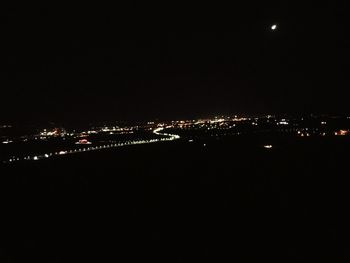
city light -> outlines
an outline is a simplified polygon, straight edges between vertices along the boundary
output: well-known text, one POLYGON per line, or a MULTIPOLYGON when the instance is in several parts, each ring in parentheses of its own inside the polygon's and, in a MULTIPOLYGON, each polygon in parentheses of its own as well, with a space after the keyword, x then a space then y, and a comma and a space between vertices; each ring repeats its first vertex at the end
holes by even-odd
POLYGON ((264 148, 269 149, 273 148, 273 146, 271 145, 264 145, 264 148))
POLYGON ((349 130, 340 130, 334 133, 336 134, 334 135, 339 136, 345 136, 349 134, 349 130))
MULTIPOLYGON (((345 136, 350 134, 346 124, 342 124, 338 129, 324 126, 330 121, 327 117, 321 116, 317 119, 318 126, 313 126, 314 124, 306 122, 308 119, 298 118, 279 117, 277 116, 267 115, 259 117, 244 117, 238 116, 226 117, 218 116, 213 118, 201 119, 181 120, 158 122, 153 121, 124 126, 120 127, 115 125, 94 126, 83 130, 66 130, 63 128, 47 128, 29 135, 14 137, 3 136, 1 139, 1 144, 8 144, 15 141, 17 145, 32 143, 37 144, 64 142, 61 151, 56 151, 48 152, 44 154, 40 153, 18 152, 18 156, 9 156, 0 161, 7 163, 28 160, 40 160, 60 155, 105 150, 118 147, 165 142, 169 142, 183 138, 190 143, 194 142, 197 135, 206 138, 214 137, 217 139, 223 136, 237 136, 259 134, 270 132, 296 137, 335 136, 345 136), (126 133, 127 137, 119 136, 126 133)), ((271 149, 273 145, 261 145, 266 149, 271 149)), ((203 141, 202 145, 205 147, 208 142, 203 141)))
POLYGON ((79 141, 74 144, 93 144, 91 142, 86 139, 80 139, 79 141))

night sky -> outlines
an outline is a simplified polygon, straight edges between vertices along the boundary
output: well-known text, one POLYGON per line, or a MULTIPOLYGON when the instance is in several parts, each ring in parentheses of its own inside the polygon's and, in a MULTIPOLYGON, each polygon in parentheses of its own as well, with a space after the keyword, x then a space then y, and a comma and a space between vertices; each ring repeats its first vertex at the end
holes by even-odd
POLYGON ((350 112, 347 94, 349 86, 350 40, 347 19, 349 12, 349 1, 328 1, 329 4, 307 1, 232 1, 230 6, 214 2, 210 4, 169 1, 165 3, 145 2, 141 5, 134 3, 112 6, 87 6, 26 7, 0 10, 1 43, 0 62, 1 96, 0 121, 49 121, 141 119, 174 119, 212 116, 219 114, 312 113, 337 113, 346 114, 350 112), (272 24, 278 24, 277 30, 271 31, 272 24))

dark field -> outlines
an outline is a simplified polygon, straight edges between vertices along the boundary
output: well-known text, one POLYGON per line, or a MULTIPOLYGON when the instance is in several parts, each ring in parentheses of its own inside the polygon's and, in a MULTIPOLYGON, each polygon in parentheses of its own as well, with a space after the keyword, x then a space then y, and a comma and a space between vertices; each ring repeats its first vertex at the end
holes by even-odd
POLYGON ((0 179, 1 209, 0 262, 179 262, 261 262, 265 259, 283 262, 297 262, 308 258, 310 263, 324 260, 339 262, 348 262, 350 258, 349 226, 350 218, 348 214, 350 197, 349 160, 350 141, 348 137, 311 138, 265 137, 251 137, 247 136, 217 140, 208 139, 191 143, 184 141, 137 146, 66 156, 56 159, 2 166, 0 179), (263 149, 263 144, 273 144, 273 149, 263 149))

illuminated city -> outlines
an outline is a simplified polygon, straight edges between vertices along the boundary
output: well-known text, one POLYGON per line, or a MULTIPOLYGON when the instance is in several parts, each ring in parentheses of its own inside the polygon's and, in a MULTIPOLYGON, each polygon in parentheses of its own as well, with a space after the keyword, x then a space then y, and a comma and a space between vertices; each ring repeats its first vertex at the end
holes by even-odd
MULTIPOLYGON (((256 117, 240 117, 236 115, 232 117, 217 117, 210 119, 181 120, 160 122, 151 121, 120 127, 116 125, 114 126, 90 127, 89 129, 71 130, 67 130, 64 128, 46 128, 30 135, 23 135, 19 137, 15 137, 10 134, 1 136, 4 156, 9 156, 1 161, 4 163, 9 163, 21 161, 36 161, 61 155, 82 153, 86 152, 103 150, 117 147, 174 141, 179 140, 191 142, 211 138, 219 139, 231 136, 242 136, 252 134, 273 134, 280 136, 288 136, 297 138, 318 136, 319 137, 348 136, 350 128, 350 117, 328 116, 311 116, 298 118, 276 117, 271 115, 256 117), (37 152, 24 152, 28 144, 36 145, 37 152), (18 147, 24 147, 19 149, 20 155, 11 155, 11 145, 18 147), (51 151, 44 152, 45 147, 51 149, 51 151)), ((12 125, 3 125, 1 131, 5 133, 11 129, 12 125)), ((271 149, 272 145, 267 144, 264 148, 271 149)))

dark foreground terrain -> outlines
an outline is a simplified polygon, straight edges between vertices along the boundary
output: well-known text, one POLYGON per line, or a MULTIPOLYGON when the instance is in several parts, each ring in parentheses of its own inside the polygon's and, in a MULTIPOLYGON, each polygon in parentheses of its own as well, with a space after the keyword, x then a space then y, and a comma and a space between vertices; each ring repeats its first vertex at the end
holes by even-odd
POLYGON ((317 138, 278 138, 240 137, 230 139, 195 141, 191 143, 184 141, 135 146, 69 156, 56 159, 2 166, 0 180, 1 208, 0 262, 225 262, 259 262, 276 259, 280 262, 296 262, 306 259, 317 263, 320 259, 336 262, 348 262, 350 258, 349 224, 350 190, 349 158, 350 142, 347 137, 317 138), (266 149, 261 146, 268 143, 273 145, 273 149, 266 149))

